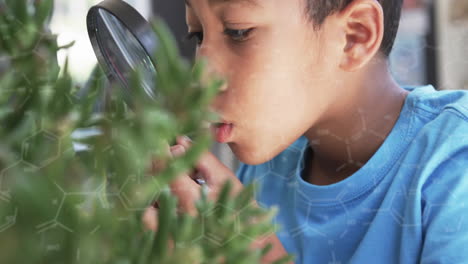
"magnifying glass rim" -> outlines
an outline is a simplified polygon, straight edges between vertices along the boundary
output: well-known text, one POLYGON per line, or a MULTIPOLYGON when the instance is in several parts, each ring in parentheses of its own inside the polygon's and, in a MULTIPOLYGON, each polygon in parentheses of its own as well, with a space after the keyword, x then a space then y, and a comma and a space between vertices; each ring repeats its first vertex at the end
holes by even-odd
MULTIPOLYGON (((101 9, 106 11, 118 19, 135 38, 147 54, 150 59, 152 64, 156 69, 156 64, 152 56, 155 50, 157 38, 148 22, 137 10, 127 3, 121 0, 105 0, 90 8, 87 17, 87 24, 88 34, 99 64, 103 67, 106 74, 110 80, 123 82, 116 75, 115 70, 111 69, 109 62, 103 54, 98 36, 98 24, 97 19, 99 16, 99 10, 101 9), (140 40, 149 38, 149 39, 153 40, 153 46, 140 40)), ((124 82, 124 86, 127 86, 124 82)))

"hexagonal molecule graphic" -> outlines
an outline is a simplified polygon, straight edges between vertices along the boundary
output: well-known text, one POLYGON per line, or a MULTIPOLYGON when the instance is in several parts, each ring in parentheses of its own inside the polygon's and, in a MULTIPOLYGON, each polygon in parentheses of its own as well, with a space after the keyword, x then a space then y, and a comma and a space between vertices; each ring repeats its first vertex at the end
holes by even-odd
POLYGON ((239 218, 238 214, 235 209, 219 204, 211 210, 207 212, 203 213, 202 217, 203 221, 203 238, 220 247, 222 247, 236 238, 240 235, 240 226, 239 218), (233 230, 226 226, 226 222, 221 221, 217 216, 221 214, 226 214, 232 216, 234 223, 233 230), (214 224, 222 226, 225 226, 225 228, 221 228, 217 227, 215 230, 221 230, 226 231, 221 233, 217 233, 211 228, 210 224, 214 224), (212 219, 217 219, 215 223, 210 223, 205 220, 209 218, 212 219))
MULTIPOLYGON (((275 224, 276 225, 273 225, 264 232, 257 237, 252 237, 247 234, 246 234, 241 230, 239 230, 239 235, 244 238, 246 238, 251 241, 264 242, 264 240, 268 238, 269 236, 279 232, 279 231, 281 227, 280 226, 275 224)), ((242 216, 250 216, 249 207, 250 206, 246 206, 238 211, 236 216, 239 222, 245 217, 242 216)), ((254 221, 258 219, 252 218, 250 219, 254 221)), ((264 208, 267 206, 261 205, 260 206, 264 208)))
POLYGON ((5 197, 0 196, 0 234, 6 231, 10 228, 15 225, 18 212, 18 208, 12 205, 9 200, 5 199, 5 197))
POLYGON ((150 197, 142 197, 143 193, 140 193, 137 189, 135 192, 135 189, 130 187, 134 183, 139 184, 142 176, 130 175, 125 182, 118 191, 118 195, 123 205, 127 210, 136 211, 142 211, 146 209, 146 207, 141 207, 141 205, 136 204, 135 201, 140 201, 143 199, 147 199, 147 203, 144 203, 144 206, 149 206, 155 201, 157 201, 160 195, 163 190, 157 183, 156 177, 150 180, 155 183, 156 187, 154 191, 150 197))
MULTIPOLYGON (((296 163, 295 158, 299 156, 300 152, 301 151, 295 148, 290 147, 283 151, 281 155, 277 157, 271 162, 269 162, 269 173, 279 172, 294 171, 296 166, 296 163)), ((278 173, 277 176, 280 177, 284 177, 286 181, 292 175, 288 174, 282 174, 278 173)))
POLYGON ((16 223, 16 217, 18 212, 18 208, 11 203, 12 196, 12 192, 17 179, 18 174, 19 166, 21 166, 21 162, 17 162, 4 169, 0 173, 0 233, 4 232, 11 227, 16 223))
POLYGON ((27 163, 39 168, 42 168, 48 165, 55 160, 60 156, 60 140, 53 134, 47 131, 42 130, 27 138, 23 141, 22 148, 22 160, 27 163), (38 151, 30 151, 36 147, 41 147, 47 152, 42 154, 38 157, 32 157, 31 153, 35 153, 38 151))

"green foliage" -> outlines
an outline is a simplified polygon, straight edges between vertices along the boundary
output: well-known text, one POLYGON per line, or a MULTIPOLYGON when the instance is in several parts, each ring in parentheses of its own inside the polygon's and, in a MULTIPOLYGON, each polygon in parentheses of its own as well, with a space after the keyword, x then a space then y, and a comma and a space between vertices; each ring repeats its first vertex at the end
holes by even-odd
POLYGON ((95 103, 105 96, 105 75, 96 67, 87 86, 85 96, 78 96, 78 89, 68 73, 67 66, 60 73, 56 54, 59 49, 55 36, 47 30, 54 0, 0 0, 0 159, 0 263, 253 263, 257 263, 268 250, 250 250, 249 246, 253 239, 273 231, 275 227, 269 223, 274 213, 252 207, 253 186, 249 186, 235 198, 229 196, 230 185, 226 185, 216 201, 208 200, 205 191, 197 202, 198 216, 176 213, 177 200, 168 192, 168 184, 181 173, 191 169, 202 152, 208 149, 212 141, 210 133, 203 127, 202 123, 216 120, 216 116, 207 109, 222 82, 218 80, 202 82, 204 63, 198 61, 194 67, 179 57, 174 40, 161 21, 153 28, 162 41, 156 55, 158 62, 157 86, 160 96, 157 101, 149 99, 141 89, 138 74, 133 79, 132 104, 125 103, 119 91, 120 87, 114 86, 103 111, 96 112, 95 103), (144 230, 141 219, 142 211, 157 198, 162 205, 159 215, 159 227, 157 233, 144 230), (176 135, 189 135, 194 140, 193 147, 183 156, 173 159, 165 153, 166 142, 173 142, 176 135), (147 168, 153 158, 168 161, 167 169, 157 175, 149 175, 147 168), (74 147, 76 143, 84 144, 89 150, 76 153, 74 147), (75 132, 92 133, 85 137, 77 137, 75 132))

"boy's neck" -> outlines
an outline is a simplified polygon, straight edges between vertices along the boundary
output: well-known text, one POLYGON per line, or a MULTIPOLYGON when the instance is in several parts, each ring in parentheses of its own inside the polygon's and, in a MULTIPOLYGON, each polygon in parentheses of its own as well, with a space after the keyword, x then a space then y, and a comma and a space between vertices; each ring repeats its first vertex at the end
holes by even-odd
POLYGON ((350 176, 362 167, 374 154, 382 144, 396 123, 404 103, 405 99, 409 92, 400 87, 394 80, 388 70, 387 61, 380 61, 381 65, 371 65, 365 72, 349 74, 343 81, 346 85, 346 94, 342 95, 328 112, 326 117, 316 125, 308 130, 305 135, 309 140, 311 147, 310 155, 306 156, 306 165, 303 176, 306 181, 318 185, 329 185, 340 181, 350 176))

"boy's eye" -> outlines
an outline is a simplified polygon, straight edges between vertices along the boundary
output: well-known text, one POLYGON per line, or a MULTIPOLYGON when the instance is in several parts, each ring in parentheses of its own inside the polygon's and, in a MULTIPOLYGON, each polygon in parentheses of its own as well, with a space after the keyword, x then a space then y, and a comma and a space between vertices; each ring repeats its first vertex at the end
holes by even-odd
POLYGON ((194 38, 198 39, 197 40, 197 45, 200 46, 202 44, 203 40, 203 32, 189 32, 186 37, 186 39, 191 40, 194 38))
MULTIPOLYGON (((231 38, 233 40, 239 42, 245 41, 253 30, 253 28, 248 28, 250 29, 226 29, 224 30, 224 34, 231 38)), ((186 39, 191 40, 195 37, 197 41, 197 45, 200 46, 201 45, 203 41, 204 33, 200 31, 201 32, 189 32, 186 37, 186 39)))
POLYGON ((240 42, 246 40, 249 36, 253 29, 254 28, 250 28, 248 29, 239 29, 241 30, 235 29, 225 29, 224 34, 230 37, 232 40, 240 42))

